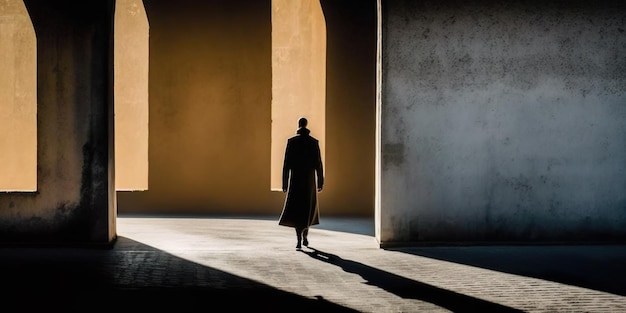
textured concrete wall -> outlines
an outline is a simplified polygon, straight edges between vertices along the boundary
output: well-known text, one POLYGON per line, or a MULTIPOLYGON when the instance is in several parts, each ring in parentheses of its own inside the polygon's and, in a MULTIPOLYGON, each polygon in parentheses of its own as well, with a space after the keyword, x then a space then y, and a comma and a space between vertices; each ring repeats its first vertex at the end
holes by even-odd
MULTIPOLYGON (((150 102, 149 187, 147 191, 118 193, 120 213, 274 214, 278 217, 284 201, 284 193, 270 191, 272 70, 271 43, 271 1, 246 0, 230 1, 181 1, 145 0, 150 28, 150 67, 149 98, 150 102)), ((375 20, 375 2, 367 1, 368 11, 360 7, 366 2, 353 0, 322 2, 328 30, 327 55, 326 186, 320 197, 322 215, 373 215, 375 20)))
POLYGON ((25 3, 34 26, 37 39, 37 183, 38 189, 36 193, 0 193, 0 242, 84 242, 107 243, 114 237, 115 198, 112 150, 112 140, 109 134, 112 124, 112 102, 109 78, 111 66, 110 51, 110 35, 112 27, 113 1, 29 0, 25 3))
POLYGON ((581 241, 626 239, 626 28, 626 10, 620 1, 418 1, 382 0, 382 35, 383 39, 381 229, 380 240, 384 243, 412 242, 513 241, 581 241))

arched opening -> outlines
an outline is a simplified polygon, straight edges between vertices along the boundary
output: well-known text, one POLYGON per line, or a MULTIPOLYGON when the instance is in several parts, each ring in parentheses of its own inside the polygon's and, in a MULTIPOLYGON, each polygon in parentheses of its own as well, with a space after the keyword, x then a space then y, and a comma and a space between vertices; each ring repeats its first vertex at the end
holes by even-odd
POLYGON ((149 67, 149 24, 142 0, 117 0, 116 4, 114 30, 114 90, 115 130, 115 185, 117 191, 139 191, 148 189, 148 153, 149 123, 148 83, 149 67))
POLYGON ((309 127, 312 136, 319 140, 323 164, 325 160, 326 80, 326 27, 321 5, 318 0, 272 0, 272 105, 271 112, 272 122, 271 153, 271 190, 282 191, 282 165, 287 139, 295 134, 298 118, 305 117, 309 120, 309 127))
POLYGON ((37 67, 36 36, 30 17, 22 0, 9 0, 0 2, 0 100, 2 104, 0 108, 0 191, 13 191, 28 192, 37 191, 37 67))

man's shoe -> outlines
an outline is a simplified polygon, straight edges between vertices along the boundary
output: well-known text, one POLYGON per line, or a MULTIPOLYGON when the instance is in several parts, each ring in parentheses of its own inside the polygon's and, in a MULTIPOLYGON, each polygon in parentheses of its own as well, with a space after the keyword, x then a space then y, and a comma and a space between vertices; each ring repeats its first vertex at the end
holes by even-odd
POLYGON ((307 238, 304 238, 303 241, 303 245, 308 247, 309 244, 307 238))
POLYGON ((299 241, 296 247, 297 250, 301 250, 301 245, 299 241))

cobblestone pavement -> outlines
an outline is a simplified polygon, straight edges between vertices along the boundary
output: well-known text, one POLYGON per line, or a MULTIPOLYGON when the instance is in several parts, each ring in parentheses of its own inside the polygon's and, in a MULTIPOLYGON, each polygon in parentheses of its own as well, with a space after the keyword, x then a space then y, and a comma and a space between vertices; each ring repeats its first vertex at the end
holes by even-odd
POLYGON ((624 246, 492 246, 470 247, 425 247, 380 249, 373 235, 373 222, 366 219, 323 218, 321 224, 311 229, 309 235, 310 246, 297 252, 294 229, 277 225, 277 218, 240 217, 180 218, 126 216, 118 218, 118 239, 114 247, 108 249, 53 247, 0 249, 0 274, 3 279, 3 312, 26 312, 45 309, 61 312, 240 312, 244 311, 293 312, 626 312, 626 250, 624 246))

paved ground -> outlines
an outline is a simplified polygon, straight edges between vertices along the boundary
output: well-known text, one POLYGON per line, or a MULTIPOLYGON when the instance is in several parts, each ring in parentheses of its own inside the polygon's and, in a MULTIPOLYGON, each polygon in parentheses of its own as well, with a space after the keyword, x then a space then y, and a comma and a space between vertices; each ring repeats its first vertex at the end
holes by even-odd
POLYGON ((599 246, 518 246, 401 248, 390 250, 379 249, 373 235, 373 225, 371 220, 327 218, 309 232, 310 247, 296 252, 295 232, 290 228, 278 226, 275 218, 242 217, 176 218, 123 216, 118 219, 118 241, 112 249, 0 247, 1 312, 255 312, 606 312, 626 312, 626 247, 617 245, 599 246))

